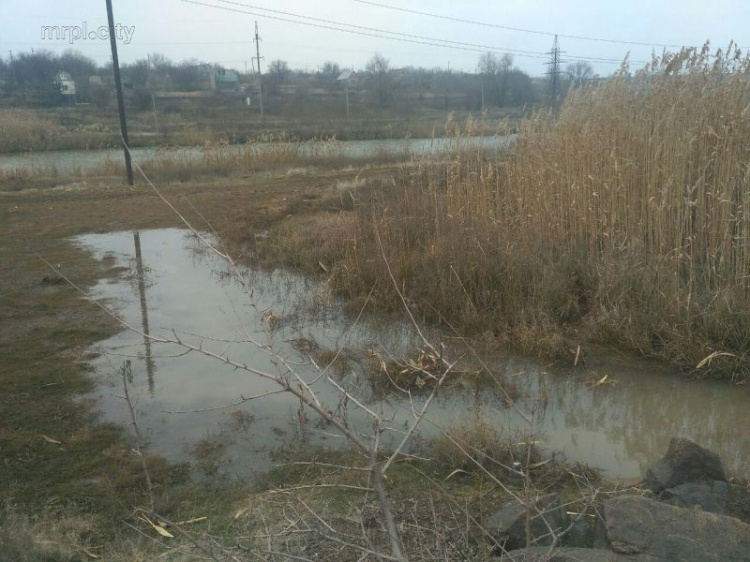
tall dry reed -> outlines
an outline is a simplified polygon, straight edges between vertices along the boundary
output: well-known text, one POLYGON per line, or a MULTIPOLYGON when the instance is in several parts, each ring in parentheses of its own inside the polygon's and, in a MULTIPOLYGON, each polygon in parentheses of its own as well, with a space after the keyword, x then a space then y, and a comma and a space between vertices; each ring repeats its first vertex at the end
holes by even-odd
POLYGON ((51 121, 41 117, 29 110, 13 109, 0 110, 0 152, 17 152, 44 148, 61 134, 59 126, 51 121))
POLYGON ((649 67, 632 75, 627 68, 602 83, 572 91, 558 114, 542 112, 523 122, 518 140, 506 158, 490 159, 481 150, 458 150, 446 164, 427 163, 403 174, 393 189, 362 195, 356 252, 348 252, 339 285, 352 292, 383 276, 382 261, 374 258, 383 250, 412 301, 429 313, 466 328, 518 335, 583 330, 586 337, 629 345, 648 354, 659 354, 683 365, 694 365, 712 352, 727 352, 708 365, 738 378, 748 370, 746 356, 750 347, 750 59, 731 45, 727 53, 690 49, 656 58, 649 67))

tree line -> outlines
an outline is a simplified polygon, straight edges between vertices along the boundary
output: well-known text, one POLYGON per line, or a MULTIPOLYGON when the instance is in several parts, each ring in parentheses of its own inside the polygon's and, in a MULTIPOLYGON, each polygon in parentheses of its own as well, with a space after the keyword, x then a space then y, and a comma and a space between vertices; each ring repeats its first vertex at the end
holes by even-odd
MULTIPOLYGON (((353 92, 364 92, 363 99, 374 106, 384 108, 401 104, 426 104, 436 108, 477 110, 495 107, 518 107, 547 102, 548 93, 545 79, 531 77, 516 66, 512 55, 481 54, 474 73, 417 67, 394 68, 386 57, 379 53, 373 56, 362 69, 354 70, 352 77, 342 76, 343 68, 335 61, 327 61, 314 71, 292 69, 286 61, 278 59, 270 62, 262 76, 264 92, 269 96, 295 93, 298 98, 311 93, 337 95, 348 89, 353 92)), ((39 50, 19 53, 11 58, 0 58, 0 102, 4 105, 40 105, 57 103, 54 87, 55 76, 61 71, 69 73, 75 81, 78 100, 104 106, 110 104, 113 96, 111 63, 101 65, 79 52, 70 50, 58 55, 48 51, 39 50)), ((210 73, 220 71, 220 67, 194 59, 175 62, 160 54, 121 65, 123 79, 136 108, 147 109, 154 91, 192 92, 210 89, 210 73)), ((585 61, 570 65, 560 78, 564 86, 574 82, 584 82, 594 79, 593 67, 585 61)), ((258 88, 257 76, 253 69, 244 72, 230 71, 238 76, 236 91, 253 93, 258 88)))

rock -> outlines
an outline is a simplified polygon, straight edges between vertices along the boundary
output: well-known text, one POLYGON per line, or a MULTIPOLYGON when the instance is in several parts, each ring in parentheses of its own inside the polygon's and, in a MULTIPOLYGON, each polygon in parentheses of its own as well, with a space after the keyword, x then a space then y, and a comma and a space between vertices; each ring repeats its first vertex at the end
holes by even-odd
POLYGON ((743 488, 739 486, 732 486, 730 489, 730 515, 750 523, 750 488, 743 488))
POLYGON ((676 507, 638 496, 624 496, 603 502, 605 524, 610 548, 620 554, 647 556, 659 561, 704 562, 748 562, 750 558, 750 526, 734 518, 713 513, 676 507))
POLYGON ((594 541, 594 532, 595 530, 594 521, 589 522, 587 517, 581 517, 572 522, 568 531, 561 537, 561 546, 580 548, 587 548, 593 545, 594 541))
POLYGON ((550 558, 548 547, 532 547, 528 549, 520 549, 509 552, 502 557, 500 561, 515 562, 635 562, 661 562, 647 555, 627 555, 616 553, 610 550, 604 549, 562 548, 554 549, 550 558))
MULTIPOLYGON (((506 550, 517 549, 526 546, 526 506, 514 500, 501 506, 486 523, 485 527, 506 550)), ((535 545, 551 545, 553 538, 550 533, 550 526, 553 530, 561 532, 568 526, 567 512, 560 506, 559 496, 553 494, 537 498, 531 510, 531 535, 535 545)))
POLYGON ((567 526, 568 530, 560 538, 559 546, 574 548, 599 549, 608 547, 608 543, 606 535, 606 529, 602 519, 599 515, 592 517, 585 515, 576 519, 570 518, 567 526))
POLYGON ((672 438, 665 456, 645 473, 644 484, 656 492, 676 487, 689 482, 704 481, 727 481, 726 471, 719 456, 687 439, 681 438, 672 438))
POLYGON ((64 278, 56 275, 45 275, 41 281, 42 284, 59 285, 63 284, 66 282, 64 278))
POLYGON ((718 481, 710 482, 690 482, 668 489, 663 492, 665 503, 679 507, 690 508, 699 507, 705 511, 722 514, 726 514, 727 510, 729 494, 729 488, 726 482, 718 481))

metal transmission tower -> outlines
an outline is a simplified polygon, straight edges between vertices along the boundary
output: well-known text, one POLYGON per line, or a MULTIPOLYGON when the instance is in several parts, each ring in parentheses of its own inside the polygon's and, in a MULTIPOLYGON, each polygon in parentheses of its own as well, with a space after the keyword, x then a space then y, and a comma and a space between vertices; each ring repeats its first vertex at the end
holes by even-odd
POLYGON ((550 60, 547 64, 549 68, 547 73, 550 77, 550 87, 551 103, 553 107, 557 107, 558 105, 560 94, 560 75, 561 71, 560 68, 563 62, 561 56, 563 53, 559 46, 558 37, 556 34, 555 36, 552 50, 549 52, 550 60))
POLYGON ((261 59, 259 47, 260 39, 258 32, 258 25, 256 20, 255 25, 255 36, 254 41, 256 44, 256 52, 257 56, 252 58, 257 60, 257 69, 258 87, 260 107, 260 112, 262 121, 264 121, 263 93, 263 89, 261 69, 261 59))

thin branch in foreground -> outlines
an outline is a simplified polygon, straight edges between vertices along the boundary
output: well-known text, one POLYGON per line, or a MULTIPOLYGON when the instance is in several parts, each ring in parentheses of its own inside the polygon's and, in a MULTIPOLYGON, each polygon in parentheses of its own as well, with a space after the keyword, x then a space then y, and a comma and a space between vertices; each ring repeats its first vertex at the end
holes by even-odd
POLYGON ((155 508, 155 504, 153 492, 153 487, 149 469, 141 449, 144 442, 137 420, 135 411, 135 407, 130 397, 128 382, 128 378, 132 379, 132 368, 131 363, 128 359, 122 366, 120 370, 124 392, 124 398, 128 407, 133 427, 136 435, 135 452, 139 459, 146 482, 150 508, 153 513, 155 508))
POLYGON ((162 521, 167 524, 170 528, 175 530, 199 549, 208 556, 217 562, 222 562, 204 545, 203 545, 188 533, 182 529, 179 525, 156 513, 152 510, 149 511, 138 508, 135 510, 142 513, 158 521, 162 521))

